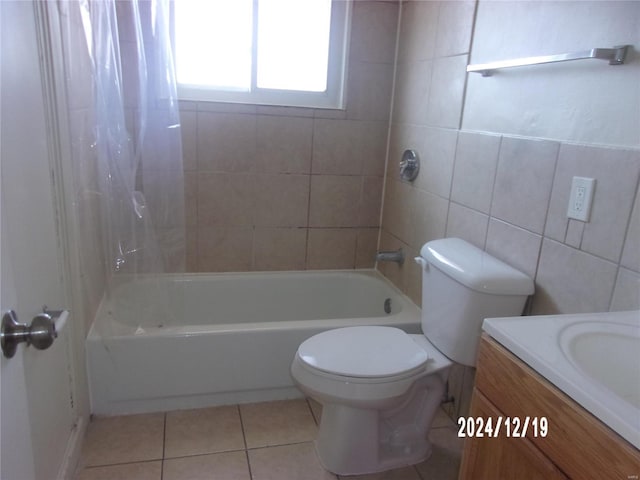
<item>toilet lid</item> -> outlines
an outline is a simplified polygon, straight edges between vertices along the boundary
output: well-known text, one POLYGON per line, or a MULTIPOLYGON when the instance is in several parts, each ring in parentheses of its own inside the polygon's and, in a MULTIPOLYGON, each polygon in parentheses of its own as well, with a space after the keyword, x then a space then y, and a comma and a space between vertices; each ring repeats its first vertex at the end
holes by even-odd
POLYGON ((298 355, 303 362, 319 370, 339 375, 355 377, 386 377, 400 375, 421 368, 429 358, 426 352, 421 348, 403 331, 395 327, 372 326, 342 328, 326 331, 309 338, 299 346, 298 355))

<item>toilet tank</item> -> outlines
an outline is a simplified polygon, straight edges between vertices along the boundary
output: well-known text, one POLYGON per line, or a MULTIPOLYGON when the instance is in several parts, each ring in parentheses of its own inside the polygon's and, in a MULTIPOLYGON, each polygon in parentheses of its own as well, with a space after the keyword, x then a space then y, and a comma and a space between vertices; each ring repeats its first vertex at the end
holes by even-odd
POLYGON ((426 243, 421 250, 423 270, 422 293, 422 331, 432 344, 453 361, 464 365, 475 366, 477 349, 483 320, 490 317, 515 316, 522 314, 527 297, 534 293, 534 283, 530 277, 463 240, 456 238, 446 238, 426 243))

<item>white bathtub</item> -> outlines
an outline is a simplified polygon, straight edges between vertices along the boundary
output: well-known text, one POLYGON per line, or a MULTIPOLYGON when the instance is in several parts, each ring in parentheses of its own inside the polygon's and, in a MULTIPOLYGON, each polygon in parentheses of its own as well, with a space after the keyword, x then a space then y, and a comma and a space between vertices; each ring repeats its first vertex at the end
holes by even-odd
POLYGON ((290 363, 299 344, 308 337, 327 329, 357 325, 387 325, 399 327, 410 333, 420 333, 420 310, 380 274, 372 270, 342 271, 166 275, 132 280, 123 278, 108 300, 103 300, 86 342, 92 413, 106 415, 138 413, 300 397, 301 393, 295 388, 289 374, 290 363))

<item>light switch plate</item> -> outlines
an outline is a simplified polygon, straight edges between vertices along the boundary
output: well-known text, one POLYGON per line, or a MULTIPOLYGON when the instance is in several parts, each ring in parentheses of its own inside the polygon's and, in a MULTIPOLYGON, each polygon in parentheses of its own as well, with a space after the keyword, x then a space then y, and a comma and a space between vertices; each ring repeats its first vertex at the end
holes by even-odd
POLYGON ((567 213, 568 217, 585 222, 589 221, 590 214, 594 190, 596 181, 592 178, 574 176, 572 180, 569 203, 567 213))

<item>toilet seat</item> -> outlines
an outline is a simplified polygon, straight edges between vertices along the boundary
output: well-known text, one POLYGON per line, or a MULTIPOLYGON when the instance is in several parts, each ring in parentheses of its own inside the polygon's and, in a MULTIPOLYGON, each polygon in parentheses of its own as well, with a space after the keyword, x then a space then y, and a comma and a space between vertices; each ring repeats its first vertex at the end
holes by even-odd
POLYGON ((413 339, 399 328, 380 326, 362 326, 341 328, 323 332, 308 339, 299 346, 297 357, 303 364, 305 368, 332 377, 349 377, 352 381, 357 379, 364 382, 389 381, 395 379, 410 377, 424 369, 429 357, 425 349, 419 347, 413 339))
POLYGON ((346 327, 317 334, 301 344, 292 362, 291 373, 294 382, 306 394, 324 404, 338 404, 352 408, 379 409, 395 405, 418 382, 423 382, 428 377, 434 375, 440 376, 453 364, 428 341, 424 335, 410 335, 399 329, 391 327, 346 327), (354 352, 373 354, 376 366, 394 356, 393 366, 384 370, 375 370, 360 363, 350 362, 358 356, 354 352), (341 358, 347 357, 346 363, 335 366, 336 359, 330 359, 334 354, 341 358), (371 335, 371 328, 389 329, 393 332, 378 331, 371 335), (378 340, 371 343, 364 340, 373 336, 378 340), (354 376, 354 372, 364 373, 370 376, 354 376), (336 343, 340 343, 340 355, 336 350, 336 343), (344 375, 345 371, 352 375, 344 375))

